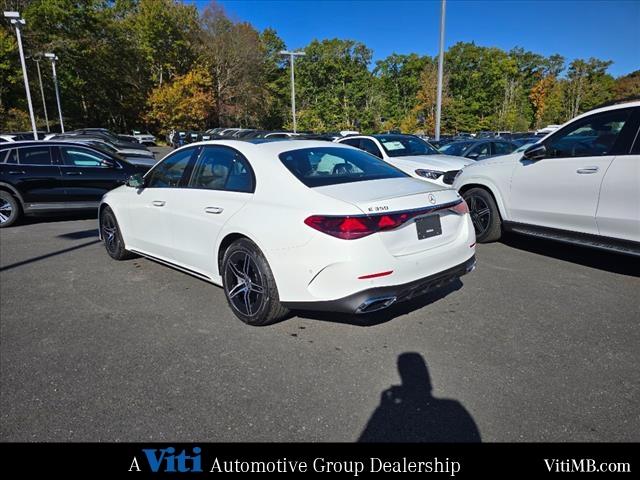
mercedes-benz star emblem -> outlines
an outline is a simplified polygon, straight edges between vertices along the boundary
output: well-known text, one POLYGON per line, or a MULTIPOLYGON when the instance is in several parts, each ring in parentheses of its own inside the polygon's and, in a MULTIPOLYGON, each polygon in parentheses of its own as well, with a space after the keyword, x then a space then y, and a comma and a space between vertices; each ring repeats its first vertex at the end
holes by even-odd
POLYGON ((427 199, 428 197, 428 201, 432 204, 434 204, 436 203, 436 199, 434 195, 430 193, 429 192, 427 199))

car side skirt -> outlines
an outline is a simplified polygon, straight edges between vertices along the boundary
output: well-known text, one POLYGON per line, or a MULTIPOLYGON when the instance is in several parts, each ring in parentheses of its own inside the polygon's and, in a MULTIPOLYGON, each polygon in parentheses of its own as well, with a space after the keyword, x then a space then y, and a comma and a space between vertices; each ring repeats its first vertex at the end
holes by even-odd
POLYGON ((52 211, 81 210, 85 210, 98 209, 99 205, 99 202, 44 202, 42 203, 25 203, 23 207, 25 213, 45 212, 52 211))
POLYGON ((570 231, 515 222, 508 221, 504 221, 503 226, 504 230, 536 237, 577 245, 620 253, 633 256, 640 257, 640 242, 590 234, 570 231))
POLYGON ((213 279, 206 275, 201 273, 168 261, 151 255, 140 251, 135 249, 129 249, 131 252, 144 257, 150 260, 160 263, 169 267, 180 271, 201 279, 211 283, 213 283, 213 279))
POLYGON ((339 299, 326 301, 294 302, 282 302, 283 306, 292 310, 301 310, 339 312, 343 313, 358 314, 368 313, 386 308, 393 304, 411 300, 444 286, 470 272, 475 268, 476 263, 475 254, 465 262, 438 273, 404 284, 370 288, 339 299))

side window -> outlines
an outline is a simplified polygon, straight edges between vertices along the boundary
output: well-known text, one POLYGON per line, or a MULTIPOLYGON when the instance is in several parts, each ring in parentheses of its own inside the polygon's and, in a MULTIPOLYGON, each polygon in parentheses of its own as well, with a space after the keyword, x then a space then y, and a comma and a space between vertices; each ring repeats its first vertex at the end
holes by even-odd
POLYGON ((547 150, 547 158, 559 158, 593 156, 601 156, 610 154, 631 112, 630 110, 616 110, 592 115, 572 123, 545 142, 547 150))
POLYGON ((196 165, 191 179, 190 186, 194 188, 231 191, 252 193, 255 189, 252 171, 246 159, 238 152, 232 148, 220 147, 204 147, 196 165))
POLYGON ((194 151, 193 147, 188 149, 179 151, 165 159, 154 168, 150 173, 146 183, 147 188, 162 188, 179 187, 184 173, 188 166, 194 151))
POLYGON ((476 146, 466 155, 468 156, 472 154, 477 154, 470 158, 480 159, 485 158, 491 155, 490 150, 490 142, 486 142, 476 146))
POLYGON ((15 149, 8 149, 6 150, 0 151, 0 163, 14 163, 12 164, 18 163, 17 158, 17 154, 15 149))
POLYGON ((23 165, 51 165, 52 163, 50 151, 50 147, 29 147, 25 148, 19 148, 19 163, 23 165))
POLYGON ((98 153, 87 149, 75 147, 60 147, 60 150, 64 164, 67 165, 85 167, 94 167, 109 168, 109 160, 98 153))
POLYGON ((515 148, 515 146, 509 143, 505 142, 494 142, 493 147, 494 145, 494 155, 502 155, 511 153, 515 148))
POLYGON ((340 143, 346 144, 353 147, 360 148, 360 139, 358 138, 353 138, 351 139, 346 139, 341 141, 340 143))
POLYGON ((17 149, 13 149, 9 150, 8 154, 5 160, 6 163, 15 164, 19 163, 18 162, 18 154, 17 149))
POLYGON ((377 146, 373 140, 365 138, 363 138, 360 142, 360 148, 365 151, 379 158, 383 158, 379 148, 377 146))

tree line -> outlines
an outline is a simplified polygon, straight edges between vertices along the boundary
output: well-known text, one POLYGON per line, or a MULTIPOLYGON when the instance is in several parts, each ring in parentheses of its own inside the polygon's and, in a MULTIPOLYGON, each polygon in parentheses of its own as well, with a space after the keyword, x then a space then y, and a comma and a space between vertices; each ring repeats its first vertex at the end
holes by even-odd
MULTIPOLYGON (((58 76, 66 128, 102 126, 121 131, 140 129, 163 133, 173 128, 198 130, 218 126, 234 126, 272 129, 291 128, 289 71, 288 59, 278 53, 287 46, 274 29, 256 30, 250 23, 232 20, 214 0, 200 12, 195 6, 172 0, 3 0, 5 10, 18 10, 27 22, 22 31, 31 91, 39 128, 44 128, 44 116, 35 63, 44 51, 58 54, 58 76)), ((498 130, 524 131, 562 122, 601 104, 640 97, 640 70, 616 79, 606 71, 612 62, 594 58, 567 61, 560 55, 545 56, 516 47, 509 51, 460 41, 445 52, 442 129, 446 133, 498 130)), ((304 48, 306 55, 296 60, 296 94, 299 130, 326 131, 353 129, 365 132, 392 130, 432 134, 435 126, 437 58, 415 54, 394 54, 372 63, 373 51, 361 42, 342 39, 314 40, 304 48)), ((29 122, 16 38, 8 22, 0 24, 0 131, 29 130, 29 122)), ((53 85, 48 61, 40 62, 50 122, 57 129, 53 85)))

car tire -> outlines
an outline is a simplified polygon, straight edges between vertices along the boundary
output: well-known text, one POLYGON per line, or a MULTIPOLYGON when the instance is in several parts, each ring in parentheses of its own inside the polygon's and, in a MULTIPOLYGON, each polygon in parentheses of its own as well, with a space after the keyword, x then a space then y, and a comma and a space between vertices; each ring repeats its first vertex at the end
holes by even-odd
POLYGON ((482 188, 472 188, 463 193, 463 197, 467 203, 476 234, 476 240, 480 243, 487 243, 496 241, 500 239, 502 235, 502 222, 498 208, 494 199, 490 192, 482 188))
POLYGON ((100 217, 100 230, 105 248, 110 257, 116 260, 126 260, 137 256, 125 249, 121 233, 115 215, 110 207, 105 207, 102 211, 100 217))
POLYGON ((274 323, 286 317, 290 311, 280 304, 279 296, 274 276, 265 257, 256 244, 244 237, 232 243, 225 251, 222 262, 222 276, 225 295, 232 311, 240 320, 249 325, 256 326, 262 326, 274 323))
POLYGON ((22 215, 22 210, 19 201, 10 193, 0 189, 0 228, 5 228, 14 225, 22 215))

